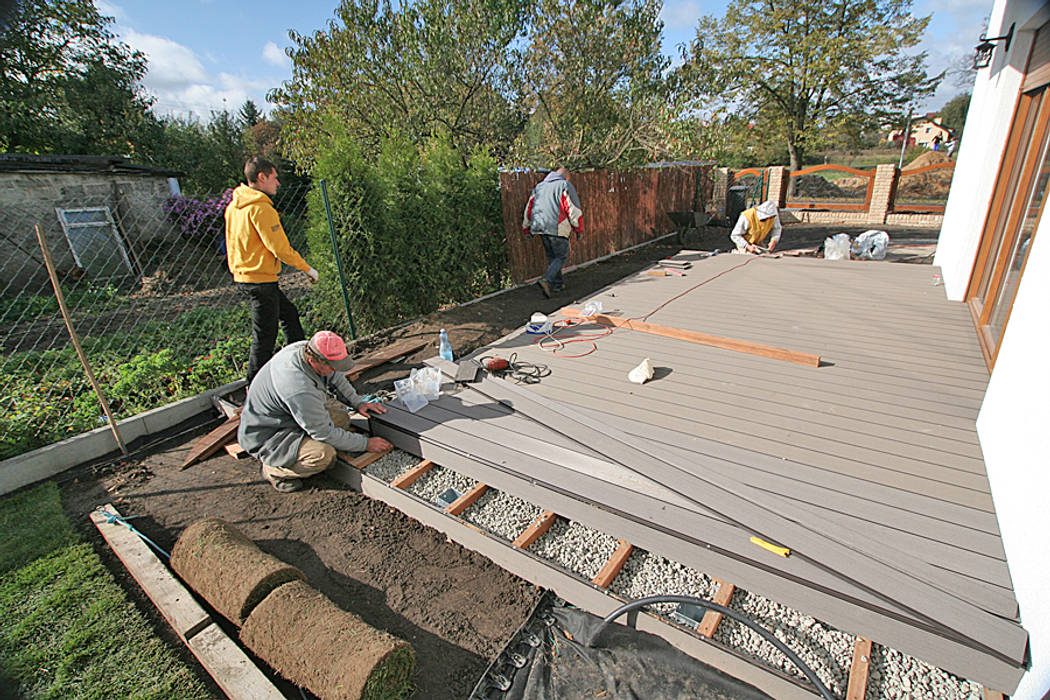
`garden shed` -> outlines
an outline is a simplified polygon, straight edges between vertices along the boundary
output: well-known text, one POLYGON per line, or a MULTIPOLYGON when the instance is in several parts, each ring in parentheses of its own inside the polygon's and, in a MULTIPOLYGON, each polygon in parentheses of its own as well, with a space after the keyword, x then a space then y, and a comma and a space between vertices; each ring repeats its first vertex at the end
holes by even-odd
POLYGON ((0 277, 3 281, 0 296, 16 295, 26 288, 35 288, 48 279, 33 226, 40 224, 61 274, 79 276, 86 272, 95 277, 125 276, 136 277, 141 273, 132 250, 137 244, 167 233, 167 227, 155 225, 164 219, 162 207, 169 197, 179 194, 178 171, 133 164, 127 158, 116 156, 72 156, 0 154, 0 277))

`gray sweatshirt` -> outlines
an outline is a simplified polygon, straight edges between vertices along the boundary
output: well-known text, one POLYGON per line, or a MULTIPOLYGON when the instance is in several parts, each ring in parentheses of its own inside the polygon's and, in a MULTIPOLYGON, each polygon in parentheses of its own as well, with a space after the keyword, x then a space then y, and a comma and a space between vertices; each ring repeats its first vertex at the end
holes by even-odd
POLYGON ((334 425, 325 405, 328 391, 338 400, 355 408, 363 402, 342 372, 336 372, 324 378, 310 367, 303 354, 307 341, 300 341, 286 346, 261 368, 249 387, 238 430, 238 444, 269 467, 286 467, 296 462, 301 441, 307 436, 344 452, 359 452, 366 450, 368 438, 364 435, 340 429, 334 425))

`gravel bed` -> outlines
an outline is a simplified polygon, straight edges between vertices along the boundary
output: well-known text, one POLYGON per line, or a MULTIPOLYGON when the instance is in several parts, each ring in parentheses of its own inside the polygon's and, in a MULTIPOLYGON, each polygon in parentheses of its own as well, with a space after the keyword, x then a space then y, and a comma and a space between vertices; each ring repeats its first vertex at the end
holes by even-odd
POLYGON ((460 493, 464 493, 473 487, 477 482, 472 479, 444 467, 434 466, 411 485, 407 490, 417 496, 438 506, 437 497, 448 489, 453 488, 457 489, 460 493))
POLYGON ((950 673, 895 650, 873 644, 866 699, 873 700, 887 699, 891 700, 929 698, 939 700, 980 700, 983 696, 980 685, 960 678, 950 673))
POLYGON ((490 488, 469 508, 461 516, 464 520, 484 529, 508 541, 512 541, 543 513, 542 509, 510 494, 490 488))
MULTIPOLYGON (((686 595, 710 600, 717 589, 717 584, 708 576, 691 568, 645 550, 636 548, 626 562, 619 575, 615 578, 610 586, 610 591, 623 598, 630 600, 661 594, 686 595)), ((677 603, 659 603, 649 608, 667 615, 677 608, 677 603)))
POLYGON ((601 569, 619 545, 616 539, 595 529, 589 528, 577 522, 560 519, 529 548, 532 553, 556 563, 589 579, 593 578, 601 569))
POLYGON ((389 483, 406 471, 420 462, 419 458, 412 454, 398 449, 394 450, 380 458, 366 467, 365 472, 389 483))
MULTIPOLYGON (((738 588, 731 599, 729 607, 746 615, 770 631, 800 657, 828 687, 833 693, 840 696, 845 693, 855 640, 852 635, 836 630, 817 620, 764 597, 738 588)), ((716 641, 745 652, 766 664, 780 669, 803 679, 803 673, 780 652, 751 629, 729 618, 724 618, 713 636, 716 641)))

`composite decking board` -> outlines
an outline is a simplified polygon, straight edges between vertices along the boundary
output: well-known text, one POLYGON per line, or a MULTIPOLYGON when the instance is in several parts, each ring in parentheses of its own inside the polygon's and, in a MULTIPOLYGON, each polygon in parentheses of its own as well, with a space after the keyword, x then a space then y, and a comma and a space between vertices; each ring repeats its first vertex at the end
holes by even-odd
MULTIPOLYGON (((999 687, 1015 687, 1022 672, 1014 663, 976 649, 957 638, 945 635, 940 630, 917 625, 905 617, 861 605, 859 600, 842 596, 842 588, 813 587, 802 580, 762 567, 746 563, 715 550, 691 545, 675 536, 588 505, 537 484, 535 478, 515 476, 471 455, 473 451, 465 446, 476 439, 465 433, 458 435, 465 443, 451 449, 410 429, 404 429, 385 422, 375 424, 380 433, 401 448, 420 454, 467 475, 607 533, 725 579, 730 579, 749 590, 774 597, 785 604, 818 617, 844 631, 859 635, 861 629, 873 639, 958 674, 999 687)), ((504 446, 488 444, 483 451, 493 447, 498 453, 504 446)), ((662 513, 673 506, 660 507, 662 513)))
POLYGON ((596 386, 600 383, 607 383, 601 389, 612 392, 630 392, 632 396, 646 396, 669 406, 681 407, 691 411, 699 407, 732 419, 724 424, 730 430, 737 416, 765 416, 783 430, 841 436, 857 447, 882 451, 887 442, 901 446, 896 454, 904 453, 912 457, 939 464, 951 462, 953 468, 984 475, 983 454, 976 440, 964 442, 916 430, 902 420, 896 427, 875 420, 863 422, 864 430, 858 431, 857 419, 823 411, 801 402, 782 403, 769 400, 766 394, 742 394, 720 391, 716 385, 688 384, 676 377, 651 381, 642 386, 631 385, 625 377, 633 367, 604 356, 601 368, 593 362, 578 362, 570 367, 562 358, 548 359, 547 364, 552 367, 563 367, 572 373, 574 382, 596 386))
POLYGON ((910 484, 913 488, 933 485, 960 498, 969 493, 966 504, 988 506, 990 501, 987 478, 979 473, 929 461, 913 459, 904 456, 852 448, 844 442, 821 442, 819 435, 807 435, 797 432, 780 433, 762 426, 748 427, 739 420, 732 421, 739 426, 735 429, 722 424, 731 420, 708 411, 698 414, 685 407, 677 413, 672 406, 650 397, 630 396, 628 401, 617 401, 617 397, 597 389, 567 391, 557 387, 548 387, 542 393, 563 401, 599 408, 604 405, 615 404, 645 413, 645 422, 660 425, 686 425, 686 432, 744 447, 750 445, 755 451, 807 463, 819 460, 826 464, 857 465, 852 468, 836 469, 859 476, 863 471, 872 479, 872 469, 881 470, 884 483, 910 484), (678 418, 682 415, 690 415, 688 419, 678 418))
MULTIPOLYGON (((936 499, 924 493, 915 494, 830 471, 823 468, 759 454, 750 450, 652 425, 604 411, 573 404, 578 410, 616 430, 621 430, 636 437, 653 440, 666 449, 679 452, 684 457, 712 458, 726 463, 728 469, 756 487, 767 486, 787 495, 803 492, 825 495, 826 504, 854 514, 860 519, 887 523, 943 541, 959 543, 972 551, 999 559, 1005 559, 995 514, 936 499), (805 491, 804 483, 812 490, 805 491)), ((449 410, 459 411, 473 400, 488 401, 471 392, 461 392, 456 395, 459 405, 449 410)), ((497 404, 506 411, 512 410, 499 404, 485 403, 486 410, 497 404)), ((542 433, 543 441, 552 432, 548 430, 542 433)), ((537 430, 530 428, 528 432, 541 436, 537 430)), ((483 419, 484 414, 476 411, 475 416, 483 419)))
MULTIPOLYGON (((608 458, 664 484, 675 483, 674 490, 698 503, 718 504, 717 510, 725 517, 767 541, 790 547, 793 558, 800 558, 827 569, 877 596, 886 596, 885 590, 893 590, 892 597, 918 620, 934 625, 943 625, 951 631, 1009 659, 1021 659, 1027 639, 1026 632, 981 609, 966 592, 953 591, 949 594, 932 582, 939 577, 922 562, 901 552, 893 552, 872 541, 839 541, 835 535, 805 524, 807 513, 782 498, 774 501, 751 487, 724 477, 712 480, 691 473, 663 455, 658 458, 646 449, 645 443, 610 434, 571 408, 504 381, 484 377, 470 388, 514 406, 517 411, 597 449, 608 458), (902 574, 900 568, 912 567, 913 576, 902 574), (954 595, 966 596, 966 602, 954 595), (893 567, 883 561, 894 561, 893 567)), ((428 360, 451 377, 456 367, 448 362, 428 360)))
MULTIPOLYGON (((597 352, 580 359, 599 361, 604 353, 618 352, 633 358, 637 363, 642 357, 673 358, 675 366, 700 370, 711 367, 723 369, 730 376, 750 375, 758 378, 774 376, 777 385, 825 393, 833 400, 844 396, 884 403, 890 396, 918 409, 931 411, 934 415, 949 415, 970 422, 976 420, 980 402, 962 400, 957 396, 945 397, 929 390, 928 386, 914 382, 905 387, 893 382, 893 393, 888 382, 871 383, 864 374, 851 378, 839 368, 839 372, 828 372, 828 367, 814 369, 782 363, 776 372, 772 372, 767 359, 686 343, 649 335, 650 340, 639 342, 637 338, 612 335, 599 339, 597 352)), ((522 345, 519 334, 515 333, 487 347, 486 351, 518 352, 523 359, 545 362, 544 358, 558 357, 527 343, 522 345)))
MULTIPOLYGON (((941 568, 1005 587, 995 609, 1000 614, 1010 615, 1015 605, 1000 538, 996 535, 969 528, 946 519, 938 520, 929 515, 929 510, 944 510, 943 503, 921 496, 914 513, 877 500, 865 500, 850 493, 828 490, 826 479, 815 479, 816 483, 807 483, 797 477, 759 471, 748 464, 732 463, 716 457, 661 443, 661 447, 695 459, 705 469, 716 468, 758 488, 819 509, 829 519, 863 528, 880 530, 886 543, 898 546, 941 568)), ((576 462, 586 471, 596 475, 600 469, 608 470, 610 465, 559 447, 548 446, 542 440, 531 436, 536 429, 522 422, 516 431, 532 443, 531 450, 538 454, 543 450, 556 451, 558 463, 566 465, 576 462)), ((481 424, 473 429, 476 434, 493 435, 492 424, 481 424)), ((450 411, 458 412, 468 392, 460 392, 455 398, 459 400, 450 411)), ((773 469, 800 466, 776 459, 773 469)), ((601 418, 615 428, 615 418, 606 414, 601 418)), ((660 497, 660 493, 649 486, 648 494, 660 497)), ((502 425, 509 429, 516 427, 508 420, 502 425)), ((444 400, 436 405, 444 411, 444 400)), ((952 517, 955 513, 944 513, 944 518, 952 517)), ((648 439, 658 440, 657 436, 647 435, 648 439)))
MULTIPOLYGON (((620 539, 625 539, 618 534, 624 523, 595 522, 596 510, 633 522, 637 525, 678 538, 676 550, 653 549, 664 556, 680 557, 685 546, 716 553, 747 564, 769 569, 774 556, 750 544, 748 532, 689 508, 683 508, 583 473, 569 470, 561 463, 532 454, 528 447, 516 448, 503 443, 518 443, 520 436, 501 435, 503 442, 495 442, 472 431, 454 428, 418 414, 414 416, 392 409, 391 415, 377 422, 379 432, 392 441, 398 438, 397 432, 406 430, 433 444, 455 449, 457 454, 472 461, 463 471, 468 476, 519 496, 544 508, 600 529, 620 539), (690 535, 659 524, 669 513, 690 535), (630 516, 612 504, 618 501, 630 500, 630 516), (720 546, 719 541, 737 542, 741 548, 740 552, 720 546), (487 464, 491 468, 499 465, 496 473, 474 470, 487 464), (533 489, 541 487, 538 499, 535 491, 521 490, 523 480, 533 489), (383 428, 388 425, 395 430, 393 434, 383 428), (521 468, 506 466, 517 463, 521 468)), ((913 624, 926 625, 892 599, 871 592, 799 558, 776 558, 776 569, 798 581, 843 595, 859 604, 885 611, 913 624)))
MULTIPOLYGON (((761 386, 761 378, 751 387, 729 382, 713 373, 706 376, 684 370, 680 365, 673 369, 674 378, 668 381, 673 392, 678 387, 686 387, 692 396, 735 406, 752 406, 763 414, 787 409, 812 413, 812 419, 849 422, 850 431, 856 428, 856 420, 864 419, 866 424, 906 431, 919 436, 951 442, 956 450, 960 444, 969 448, 979 447, 979 441, 974 430, 972 420, 959 423, 969 423, 969 428, 949 426, 931 420, 928 412, 903 410, 898 408, 895 414, 890 412, 891 406, 887 403, 885 410, 873 411, 857 406, 855 397, 852 403, 834 403, 824 400, 810 400, 797 394, 778 390, 776 385, 768 389, 761 386)), ((571 368, 574 373, 589 373, 593 376, 602 375, 608 381, 610 373, 624 377, 637 363, 637 355, 618 354, 602 352, 603 367, 599 369, 583 363, 571 368)), ((944 451, 953 451, 947 445, 944 451)))

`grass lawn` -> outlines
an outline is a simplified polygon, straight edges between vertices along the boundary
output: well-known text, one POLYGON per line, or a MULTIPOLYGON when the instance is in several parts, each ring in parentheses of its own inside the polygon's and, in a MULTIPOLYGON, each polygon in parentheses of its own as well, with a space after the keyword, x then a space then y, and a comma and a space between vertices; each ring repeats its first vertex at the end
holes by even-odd
POLYGON ((0 688, 26 698, 211 698, 213 694, 154 633, 148 621, 133 605, 89 544, 82 541, 63 512, 57 487, 50 482, 0 501, 0 524, 5 532, 0 544, 0 688))

